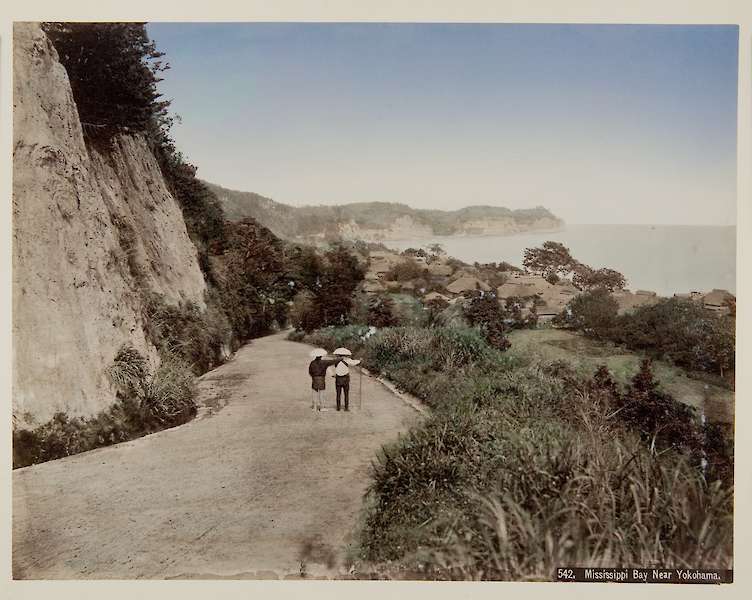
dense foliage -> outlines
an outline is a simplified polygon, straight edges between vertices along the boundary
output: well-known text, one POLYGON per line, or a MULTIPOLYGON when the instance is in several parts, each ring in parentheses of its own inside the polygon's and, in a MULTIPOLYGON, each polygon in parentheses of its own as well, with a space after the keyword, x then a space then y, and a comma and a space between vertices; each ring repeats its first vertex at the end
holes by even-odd
POLYGON ((541 275, 550 283, 556 283, 560 277, 571 276, 572 283, 581 290, 605 289, 611 291, 625 288, 626 280, 622 274, 612 269, 606 268, 595 269, 575 259, 571 254, 568 248, 559 242, 547 241, 539 248, 527 248, 524 253, 523 265, 528 271, 541 275))
POLYGON ((384 279, 392 281, 409 281, 424 277, 425 267, 409 256, 407 259, 395 264, 384 274, 384 279))
POLYGON ((580 294, 571 300, 564 311, 554 319, 556 323, 571 327, 582 331, 590 337, 601 338, 609 337, 612 332, 617 320, 618 304, 608 291, 602 288, 580 294))
POLYGON ((169 101, 162 100, 157 88, 159 73, 170 67, 162 60, 163 56, 149 39, 143 23, 86 23, 57 22, 43 24, 43 28, 55 47, 61 62, 67 71, 80 119, 88 136, 110 136, 120 131, 139 133, 156 133, 170 126, 171 121, 168 113, 169 101))
POLYGON ((687 299, 672 298, 659 300, 655 305, 642 306, 618 318, 610 336, 612 340, 634 350, 644 351, 655 356, 665 358, 678 365, 691 369, 717 373, 722 376, 734 368, 735 354, 735 325, 733 317, 717 314, 704 308, 701 304, 687 299))
POLYGON ((728 569, 731 562, 732 493, 728 476, 731 465, 728 445, 718 444, 719 433, 703 426, 691 410, 658 390, 646 364, 630 385, 620 390, 604 367, 590 379, 581 379, 567 363, 541 364, 493 350, 476 329, 386 329, 370 337, 363 327, 321 329, 306 340, 326 347, 344 345, 356 349, 370 370, 381 373, 431 406, 432 414, 396 443, 385 448, 374 465, 370 501, 360 545, 364 576, 463 579, 548 579, 560 564, 614 565, 711 566, 728 569))
POLYGON ((496 294, 480 292, 470 294, 463 306, 464 315, 470 325, 479 327, 487 341, 492 347, 502 351, 507 349, 511 344, 505 335, 504 324, 504 314, 496 294))
POLYGON ((335 244, 320 258, 305 254, 301 256, 303 261, 299 269, 300 283, 298 288, 305 293, 298 299, 294 308, 292 322, 296 329, 311 331, 322 326, 347 324, 350 320, 354 304, 354 292, 364 276, 365 270, 355 254, 343 244, 335 244))
POLYGON ((194 377, 183 361, 173 356, 165 355, 159 367, 152 371, 144 357, 131 346, 127 345, 120 348, 107 372, 108 376, 117 389, 117 402, 107 409, 92 417, 71 417, 60 411, 47 422, 32 429, 18 428, 13 430, 13 467, 17 468, 63 457, 135 438, 187 422, 196 414, 194 377))
POLYGON ((619 343, 632 350, 644 352, 688 369, 716 373, 723 376, 734 368, 735 354, 735 324, 733 316, 718 314, 706 309, 699 303, 688 299, 674 298, 660 299, 655 304, 641 306, 617 316, 617 303, 605 289, 598 289, 581 294, 572 300, 565 311, 555 319, 558 323, 581 330, 586 335, 619 343))

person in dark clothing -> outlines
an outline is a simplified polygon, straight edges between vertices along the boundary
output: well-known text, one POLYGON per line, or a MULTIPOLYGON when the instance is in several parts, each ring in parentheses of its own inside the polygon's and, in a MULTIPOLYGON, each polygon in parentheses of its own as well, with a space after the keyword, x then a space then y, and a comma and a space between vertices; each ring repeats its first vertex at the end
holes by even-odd
POLYGON ((327 369, 332 363, 331 361, 325 360, 320 356, 317 356, 309 365, 309 374, 312 379, 312 404, 311 409, 316 408, 317 410, 321 410, 322 403, 321 398, 321 392, 325 390, 325 377, 327 369))
POLYGON ((350 374, 345 375, 335 375, 336 403, 336 410, 340 412, 341 406, 341 395, 344 394, 344 410, 349 412, 349 394, 350 374))
POLYGON ((353 360, 346 357, 342 357, 336 362, 335 373, 336 405, 337 411, 341 410, 341 396, 344 395, 344 410, 349 412, 349 403, 350 367, 359 364, 361 360, 353 360))

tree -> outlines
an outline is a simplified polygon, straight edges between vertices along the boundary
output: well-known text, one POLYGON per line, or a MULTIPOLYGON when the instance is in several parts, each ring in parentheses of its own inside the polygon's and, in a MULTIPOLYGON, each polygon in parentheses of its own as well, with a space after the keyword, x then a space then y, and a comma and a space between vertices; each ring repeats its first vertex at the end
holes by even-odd
POLYGON ((491 293, 475 292, 470 294, 463 307, 463 312, 465 317, 472 326, 479 326, 490 345, 499 350, 504 351, 512 345, 506 337, 504 329, 504 316, 496 296, 491 293))
POLYGON ((344 245, 336 244, 325 255, 326 264, 320 280, 320 285, 316 292, 316 301, 321 315, 322 325, 339 325, 346 324, 353 302, 352 296, 359 282, 363 280, 365 272, 355 256, 344 245))
POLYGON ((417 249, 413 248, 408 248, 402 252, 402 256, 417 257, 421 257, 425 258, 427 255, 426 251, 421 248, 417 249))
POLYGON ((610 336, 613 340, 633 350, 649 352, 653 356, 665 358, 678 365, 693 369, 723 374, 734 366, 735 356, 735 336, 734 319, 728 316, 716 314, 706 309, 699 303, 688 299, 674 298, 664 298, 651 305, 641 306, 626 314, 619 316, 610 336))
POLYGON ((644 359, 637 374, 633 378, 625 394, 619 397, 620 406, 619 415, 620 419, 639 431, 644 439, 659 447, 676 447, 688 450, 698 456, 702 450, 703 442, 699 426, 694 413, 694 409, 683 403, 675 401, 670 395, 660 390, 653 374, 651 360, 644 359))
POLYGON ((434 243, 432 244, 431 244, 427 247, 430 253, 436 256, 441 256, 439 255, 447 254, 446 253, 442 245, 438 243, 434 243))
POLYGON ((559 242, 546 241, 541 248, 530 248, 525 250, 523 264, 526 269, 543 277, 552 285, 558 283, 561 277, 565 277, 572 274, 572 283, 581 290, 588 290, 602 288, 611 291, 624 288, 626 281, 623 275, 617 271, 607 268, 595 269, 573 258, 568 248, 559 242))
POLYGON ((541 248, 529 248, 524 251, 523 265, 527 270, 545 277, 549 277, 552 275, 566 275, 570 273, 578 263, 571 255, 569 249, 561 243, 550 241, 546 241, 541 248))
POLYGON ((615 270, 607 268, 603 268, 595 270, 585 265, 580 264, 575 268, 572 283, 580 289, 590 290, 592 289, 601 288, 611 292, 618 289, 622 289, 626 286, 626 281, 623 275, 615 270))
POLYGON ((369 298, 368 311, 368 324, 378 328, 396 326, 398 321, 394 313, 394 301, 387 295, 376 295, 369 298))
POLYGON ((588 336, 598 338, 607 337, 616 323, 618 308, 618 304, 608 291, 602 288, 597 288, 577 296, 570 301, 564 311, 555 318, 556 322, 582 331, 588 336))
POLYGON ((425 268, 412 258, 406 258, 406 259, 392 266, 385 274, 385 279, 393 281, 409 281, 423 277, 425 268))
POLYGON ((169 101, 162 100, 157 90, 158 74, 168 69, 170 65, 162 60, 163 55, 148 38, 144 23, 75 23, 56 22, 43 24, 43 28, 57 50, 61 62, 66 69, 81 121, 87 134, 108 137, 122 129, 157 136, 169 129, 172 121, 168 114, 169 101))
POLYGON ((427 324, 429 327, 438 323, 439 316, 449 305, 448 301, 442 298, 436 298, 432 299, 425 303, 425 308, 427 312, 427 324))
POLYGON ((225 227, 225 246, 223 258, 224 271, 220 286, 223 305, 235 332, 241 340, 257 336, 268 331, 274 320, 284 319, 287 302, 292 299, 294 292, 288 284, 287 266, 284 260, 283 243, 273 233, 249 217, 237 223, 226 222, 225 227))

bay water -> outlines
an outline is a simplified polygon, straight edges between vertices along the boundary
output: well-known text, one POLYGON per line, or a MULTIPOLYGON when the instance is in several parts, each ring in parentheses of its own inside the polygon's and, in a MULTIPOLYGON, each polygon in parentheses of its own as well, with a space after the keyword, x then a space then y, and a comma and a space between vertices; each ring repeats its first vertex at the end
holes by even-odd
POLYGON ((547 240, 559 242, 567 246, 574 258, 594 268, 608 267, 621 272, 627 280, 627 287, 633 291, 640 289, 654 291, 663 296, 694 291, 708 291, 717 288, 736 293, 736 227, 719 226, 611 225, 569 225, 560 231, 548 233, 534 232, 499 236, 437 237, 429 239, 402 240, 385 242, 385 246, 398 250, 423 247, 433 243, 440 243, 449 255, 468 263, 507 262, 521 267, 525 248, 540 247, 547 240))

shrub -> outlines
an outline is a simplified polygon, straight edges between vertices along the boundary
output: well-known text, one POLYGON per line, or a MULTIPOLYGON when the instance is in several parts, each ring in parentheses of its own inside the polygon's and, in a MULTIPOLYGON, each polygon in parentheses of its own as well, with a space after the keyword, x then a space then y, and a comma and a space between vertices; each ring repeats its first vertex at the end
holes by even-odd
POLYGON ((182 302, 177 305, 167 304, 161 295, 153 293, 148 296, 144 309, 147 334, 150 340, 164 356, 175 355, 188 364, 197 376, 223 362, 225 355, 225 349, 232 335, 229 322, 226 316, 217 306, 212 304, 203 312, 193 302, 182 302))
POLYGON ((189 368, 177 357, 165 356, 155 373, 150 374, 146 359, 130 345, 126 344, 118 350, 112 364, 106 369, 106 374, 117 390, 117 401, 107 409, 92 417, 71 417, 60 411, 47 422, 33 429, 22 428, 13 430, 13 469, 67 456, 140 437, 149 433, 181 424, 191 419, 197 412, 193 376, 189 368))
POLYGON ((397 325, 397 319, 394 313, 395 304, 391 297, 384 295, 378 295, 370 297, 368 305, 367 323, 378 328, 389 327, 397 325))
POLYGON ((565 361, 547 364, 511 357, 492 348, 476 328, 385 328, 370 336, 365 328, 326 328, 306 337, 306 341, 326 346, 346 345, 364 357, 365 364, 425 401, 433 409, 429 417, 379 454, 373 466, 368 509, 360 543, 361 558, 389 576, 409 572, 411 578, 482 579, 550 579, 553 568, 561 564, 631 564, 730 568, 732 497, 728 440, 720 430, 700 426, 692 410, 657 389, 647 366, 623 392, 605 367, 587 379, 565 361))
POLYGON ((691 300, 674 298, 660 300, 653 305, 642 306, 618 318, 610 338, 634 350, 646 351, 654 356, 665 358, 678 365, 703 371, 716 372, 722 375, 733 368, 735 357, 735 340, 734 319, 728 316, 717 315, 691 300))
POLYGON ((409 281, 423 277, 425 268, 412 258, 409 257, 404 260, 394 265, 385 273, 384 278, 391 281, 409 281))
POLYGON ((307 290, 304 290, 296 295, 291 306, 289 314, 290 322, 295 329, 300 331, 309 333, 316 329, 319 325, 318 311, 315 301, 315 297, 313 293, 307 290))
POLYGON ((470 296, 463 306, 464 314, 471 325, 480 327, 486 339, 492 347, 502 351, 507 349, 512 345, 505 336, 504 325, 504 317, 497 297, 493 293, 476 292, 470 296))
POLYGON ((170 427, 184 423, 191 419, 197 413, 197 406, 194 399, 196 394, 193 375, 190 370, 179 358, 172 356, 163 357, 161 364, 152 377, 148 379, 144 387, 141 405, 146 415, 148 422, 156 424, 161 427, 170 427))
POLYGON ((569 302, 564 312, 557 316, 556 323, 561 324, 581 330, 585 335, 596 338, 603 338, 611 335, 616 324, 617 320, 618 304, 606 289, 599 288, 578 295, 569 302))

